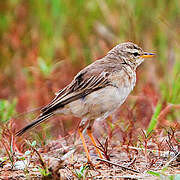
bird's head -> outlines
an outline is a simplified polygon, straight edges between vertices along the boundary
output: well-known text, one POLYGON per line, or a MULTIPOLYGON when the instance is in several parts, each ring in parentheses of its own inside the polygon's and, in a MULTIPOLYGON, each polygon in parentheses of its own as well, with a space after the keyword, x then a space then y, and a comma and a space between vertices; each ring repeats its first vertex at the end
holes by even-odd
POLYGON ((124 42, 126 43, 122 43, 113 48, 108 54, 113 56, 113 55, 115 56, 123 62, 121 63, 125 63, 130 65, 134 68, 136 68, 138 66, 143 62, 145 58, 149 58, 154 56, 156 54, 151 53, 148 53, 144 51, 137 45, 131 42, 124 42))

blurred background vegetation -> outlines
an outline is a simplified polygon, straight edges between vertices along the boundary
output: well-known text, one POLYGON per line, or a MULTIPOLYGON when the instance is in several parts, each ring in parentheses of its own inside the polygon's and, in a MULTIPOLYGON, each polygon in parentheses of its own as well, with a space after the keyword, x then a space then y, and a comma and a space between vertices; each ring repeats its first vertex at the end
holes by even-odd
MULTIPOLYGON (((143 128, 147 128, 154 112, 159 112, 169 104, 180 104, 180 4, 179 0, 153 0, 149 1, 141 0, 136 1, 132 0, 93 0, 89 1, 81 0, 6 0, 0 2, 0 88, 1 124, 9 120, 13 115, 29 111, 35 108, 40 107, 48 103, 54 96, 55 92, 69 83, 77 72, 84 67, 95 60, 104 56, 111 48, 119 43, 126 41, 131 41, 138 44, 147 51, 157 53, 156 57, 151 60, 147 61, 138 69, 137 76, 137 86, 128 100, 121 109, 118 116, 113 117, 121 123, 118 125, 122 130, 128 125, 127 116, 135 121, 137 127, 143 128), (156 110, 158 101, 161 105, 156 110)), ((75 117, 56 117, 56 121, 52 121, 49 133, 55 136, 64 136, 67 132, 65 131, 75 128, 71 125, 78 124, 75 117), (53 131, 53 127, 57 127, 53 131)), ((171 109, 171 111, 161 123, 158 127, 175 126, 179 125, 180 115, 178 111, 171 109)), ((34 115, 23 118, 16 118, 14 121, 18 129, 33 119, 34 115)), ((46 129, 48 126, 42 125, 38 129, 46 129)))

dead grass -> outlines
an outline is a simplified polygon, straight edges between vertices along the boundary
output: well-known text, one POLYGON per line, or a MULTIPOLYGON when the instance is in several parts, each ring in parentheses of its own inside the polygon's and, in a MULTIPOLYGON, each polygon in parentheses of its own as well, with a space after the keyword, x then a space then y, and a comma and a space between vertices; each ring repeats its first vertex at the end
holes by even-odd
MULTIPOLYGON (((1 156, 0 171, 0 177, 3 178, 9 179, 13 177, 13 179, 25 179, 29 178, 40 179, 93 179, 121 179, 125 178, 136 179, 157 179, 161 177, 167 178, 180 173, 180 155, 179 151, 180 145, 178 140, 179 138, 179 132, 175 132, 172 128, 168 130, 155 131, 148 134, 142 130, 138 133, 136 138, 132 136, 127 136, 125 141, 121 141, 118 131, 114 134, 110 138, 102 137, 97 140, 99 150, 103 153, 104 159, 98 158, 95 153, 95 149, 89 141, 90 140, 86 138, 92 158, 92 162, 94 166, 87 164, 87 160, 80 140, 78 138, 74 143, 73 141, 75 133, 73 133, 65 138, 60 138, 50 142, 42 147, 38 147, 35 140, 32 142, 21 139, 24 145, 19 144, 19 139, 15 139, 11 131, 3 131, 2 145, 5 149, 4 156, 1 156), (133 141, 133 139, 137 139, 137 141, 133 141)), ((104 128, 100 125, 98 131, 103 132, 104 128)), ((128 130, 128 135, 132 131, 134 130, 128 130)))

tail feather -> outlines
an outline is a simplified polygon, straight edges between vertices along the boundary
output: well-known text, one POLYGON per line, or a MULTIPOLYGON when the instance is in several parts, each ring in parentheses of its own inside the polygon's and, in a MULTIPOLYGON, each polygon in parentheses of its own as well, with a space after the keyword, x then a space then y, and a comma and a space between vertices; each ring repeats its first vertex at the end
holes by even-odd
POLYGON ((16 136, 20 136, 32 128, 35 127, 44 121, 48 119, 54 115, 53 113, 49 113, 45 115, 43 114, 42 114, 34 121, 23 128, 16 133, 16 136))

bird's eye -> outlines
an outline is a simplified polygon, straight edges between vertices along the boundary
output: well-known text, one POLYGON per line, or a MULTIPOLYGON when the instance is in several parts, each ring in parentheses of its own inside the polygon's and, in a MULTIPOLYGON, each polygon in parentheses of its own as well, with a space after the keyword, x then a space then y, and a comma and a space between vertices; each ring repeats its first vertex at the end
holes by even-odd
POLYGON ((136 52, 132 54, 135 56, 137 56, 140 55, 136 52))

